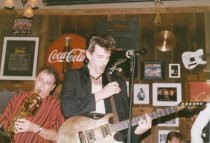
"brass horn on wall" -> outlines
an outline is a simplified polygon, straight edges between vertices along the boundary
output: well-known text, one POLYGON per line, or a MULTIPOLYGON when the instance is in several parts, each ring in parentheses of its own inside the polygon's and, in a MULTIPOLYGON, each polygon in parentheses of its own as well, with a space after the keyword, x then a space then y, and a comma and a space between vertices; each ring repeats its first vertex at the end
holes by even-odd
POLYGON ((163 52, 169 51, 173 49, 176 45, 177 40, 176 37, 173 32, 166 30, 165 30, 158 32, 155 36, 155 48, 156 48, 163 52))

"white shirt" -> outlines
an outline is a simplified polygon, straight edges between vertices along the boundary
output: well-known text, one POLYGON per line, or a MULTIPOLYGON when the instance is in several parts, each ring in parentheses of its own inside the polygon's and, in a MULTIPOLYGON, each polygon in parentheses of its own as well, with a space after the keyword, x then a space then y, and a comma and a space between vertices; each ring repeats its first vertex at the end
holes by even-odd
POLYGON ((202 143, 204 142, 201 136, 202 135, 202 131, 203 129, 207 124, 210 120, 210 103, 207 103, 206 108, 200 112, 193 125, 191 129, 191 143, 202 143))
MULTIPOLYGON (((105 107, 104 100, 100 100, 96 102, 96 110, 95 111, 91 111, 91 113, 96 113, 105 114, 105 107)), ((102 90, 102 84, 94 84, 94 82, 92 82, 92 93, 95 93, 102 90)))

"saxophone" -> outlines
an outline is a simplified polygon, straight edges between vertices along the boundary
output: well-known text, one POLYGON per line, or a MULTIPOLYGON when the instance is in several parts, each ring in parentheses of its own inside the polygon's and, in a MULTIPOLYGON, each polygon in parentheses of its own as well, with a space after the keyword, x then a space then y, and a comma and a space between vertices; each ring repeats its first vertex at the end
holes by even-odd
POLYGON ((23 100, 15 115, 13 119, 9 125, 6 131, 7 134, 11 141, 12 142, 13 142, 13 138, 15 130, 15 122, 16 122, 18 118, 27 118, 35 114, 38 110, 41 104, 42 103, 41 98, 39 94, 41 90, 38 90, 38 91, 27 97, 23 100))

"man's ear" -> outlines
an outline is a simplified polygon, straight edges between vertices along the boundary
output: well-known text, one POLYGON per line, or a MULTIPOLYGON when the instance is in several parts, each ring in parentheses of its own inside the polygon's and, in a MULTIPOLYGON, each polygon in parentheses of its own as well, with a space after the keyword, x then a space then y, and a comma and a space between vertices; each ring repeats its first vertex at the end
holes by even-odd
POLYGON ((90 51, 86 51, 86 56, 88 59, 88 61, 91 57, 91 52, 90 51))

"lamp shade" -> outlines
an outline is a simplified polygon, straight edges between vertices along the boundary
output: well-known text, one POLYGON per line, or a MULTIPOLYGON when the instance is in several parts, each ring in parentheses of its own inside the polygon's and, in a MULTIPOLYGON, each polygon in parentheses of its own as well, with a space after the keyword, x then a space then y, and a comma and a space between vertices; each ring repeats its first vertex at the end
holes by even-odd
POLYGON ((11 9, 14 7, 14 1, 12 0, 5 0, 4 3, 4 7, 11 9))
POLYGON ((33 11, 32 7, 29 6, 25 8, 23 16, 27 18, 32 18, 33 16, 33 11))

